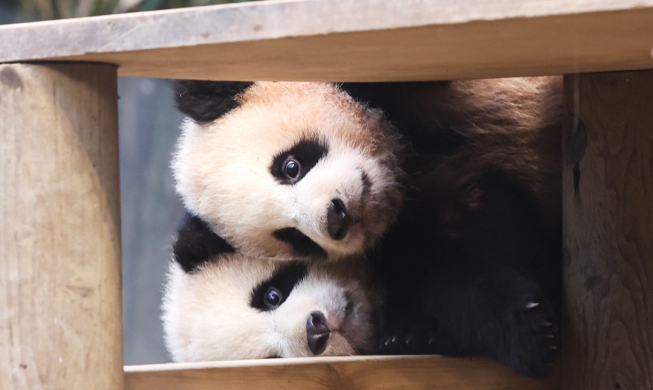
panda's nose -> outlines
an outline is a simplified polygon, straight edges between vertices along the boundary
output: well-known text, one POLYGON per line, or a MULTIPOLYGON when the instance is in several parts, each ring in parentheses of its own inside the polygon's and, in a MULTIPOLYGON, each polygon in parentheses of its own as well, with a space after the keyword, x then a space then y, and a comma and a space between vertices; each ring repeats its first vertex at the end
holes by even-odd
POLYGON ((309 348, 314 355, 318 355, 325 351, 330 334, 330 330, 327 325, 324 315, 319 311, 312 311, 309 315, 306 326, 307 340, 309 348))
POLYGON ((328 232, 332 239, 336 240, 340 240, 345 237, 352 222, 352 221, 347 212, 346 206, 344 204, 339 198, 333 198, 329 207, 327 215, 328 232))

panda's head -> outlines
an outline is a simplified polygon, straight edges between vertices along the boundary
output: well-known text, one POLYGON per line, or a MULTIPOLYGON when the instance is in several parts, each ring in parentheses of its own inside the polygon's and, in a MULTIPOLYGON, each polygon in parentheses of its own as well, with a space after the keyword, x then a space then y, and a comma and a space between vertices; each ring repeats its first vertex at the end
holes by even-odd
POLYGON ((373 328, 373 310, 374 300, 368 287, 363 285, 366 276, 361 274, 363 268, 348 260, 336 263, 310 263, 295 261, 284 262, 247 258, 237 253, 224 253, 188 272, 184 271, 178 262, 173 262, 170 267, 163 305, 163 319, 167 346, 174 360, 180 362, 287 357, 350 355, 370 352, 373 328))
POLYGON ((335 259, 362 252, 373 244, 396 219, 402 201, 399 139, 391 125, 383 119, 382 114, 357 102, 335 85, 326 83, 272 82, 240 83, 235 82, 179 81, 175 85, 177 105, 189 118, 184 125, 172 165, 178 191, 188 209, 209 222, 216 231, 246 256, 264 256, 280 260, 303 258, 335 259))

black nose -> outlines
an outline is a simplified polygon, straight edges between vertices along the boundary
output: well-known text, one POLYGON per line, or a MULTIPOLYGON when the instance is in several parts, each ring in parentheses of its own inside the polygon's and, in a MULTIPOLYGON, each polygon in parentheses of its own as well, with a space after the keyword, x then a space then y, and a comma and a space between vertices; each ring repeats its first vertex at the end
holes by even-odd
POLYGON ((329 235, 335 240, 340 240, 345 237, 351 224, 351 218, 347 215, 347 210, 344 204, 340 199, 335 198, 331 200, 331 204, 328 209, 327 222, 329 235))
POLYGON ((319 355, 326 349, 326 345, 330 335, 330 331, 326 323, 326 319, 322 313, 318 311, 312 311, 309 316, 306 324, 307 332, 307 339, 309 348, 314 355, 319 355))

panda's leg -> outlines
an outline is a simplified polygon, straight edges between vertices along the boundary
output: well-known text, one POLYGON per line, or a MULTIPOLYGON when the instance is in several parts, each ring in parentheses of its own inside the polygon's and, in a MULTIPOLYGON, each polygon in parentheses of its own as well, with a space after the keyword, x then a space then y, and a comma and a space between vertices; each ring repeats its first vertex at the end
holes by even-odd
POLYGON ((487 356, 496 359, 518 373, 539 378, 547 374, 558 349, 558 320, 552 302, 545 295, 537 282, 521 273, 506 266, 491 266, 468 263, 464 261, 451 261, 448 266, 433 270, 423 290, 422 313, 432 318, 435 325, 433 333, 437 339, 445 339, 459 347, 460 355, 487 356))

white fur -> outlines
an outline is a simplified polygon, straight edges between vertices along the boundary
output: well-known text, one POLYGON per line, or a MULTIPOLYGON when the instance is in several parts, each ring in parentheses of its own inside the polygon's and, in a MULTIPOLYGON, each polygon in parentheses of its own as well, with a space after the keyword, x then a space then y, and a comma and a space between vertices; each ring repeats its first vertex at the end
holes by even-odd
POLYGON ((296 228, 323 248, 331 260, 361 252, 370 247, 397 217, 402 195, 399 183, 402 174, 398 162, 399 143, 389 124, 383 121, 379 112, 363 107, 333 85, 324 83, 289 83, 259 82, 240 95, 240 106, 210 124, 201 125, 188 121, 184 123, 182 133, 172 165, 178 191, 188 209, 210 223, 215 231, 247 256, 262 256, 284 260, 296 258, 291 246, 273 237, 273 231, 286 228, 296 228), (274 156, 291 148, 303 138, 317 138, 327 145, 329 152, 304 178, 294 185, 281 184, 269 173, 274 156), (327 230, 327 210, 334 197, 341 198, 355 222, 344 239, 337 241, 330 237, 327 230), (372 185, 370 192, 363 192, 361 171, 365 171, 372 185))
POLYGON ((286 357, 313 356, 307 344, 306 325, 309 314, 317 309, 324 314, 331 332, 323 356, 338 355, 348 355, 369 350, 372 334, 372 324, 371 313, 375 298, 368 287, 361 284, 366 282, 365 271, 359 263, 339 262, 337 269, 328 264, 310 265, 307 277, 296 285, 284 303, 272 311, 260 311, 250 306, 252 290, 260 283, 269 279, 280 266, 278 262, 260 259, 248 259, 236 254, 223 256, 214 262, 205 264, 193 273, 185 273, 175 261, 171 263, 162 307, 166 344, 174 360, 178 362, 264 358, 273 356, 286 357), (345 319, 346 292, 353 306, 351 313, 345 319))

